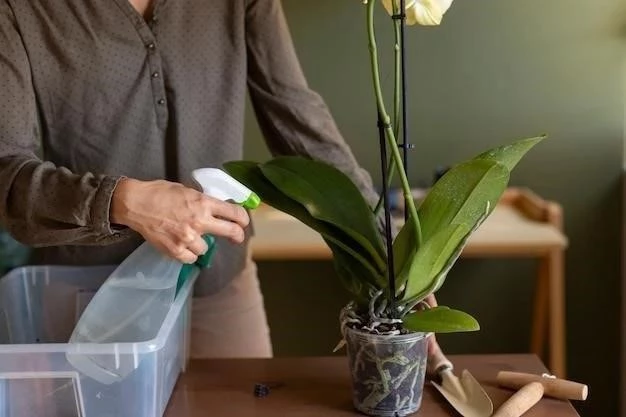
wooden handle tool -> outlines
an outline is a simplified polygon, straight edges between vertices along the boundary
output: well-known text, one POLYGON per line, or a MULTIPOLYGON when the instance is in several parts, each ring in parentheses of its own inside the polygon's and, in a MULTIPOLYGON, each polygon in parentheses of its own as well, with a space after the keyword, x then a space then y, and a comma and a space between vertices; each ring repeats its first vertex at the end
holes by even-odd
POLYGON ((569 400, 586 400, 588 393, 588 389, 587 385, 563 379, 559 379, 549 375, 539 375, 524 373, 505 371, 500 371, 497 376, 497 380, 500 386, 512 389, 519 389, 533 382, 539 382, 543 387, 544 395, 558 399, 569 400))
POLYGON ((505 371, 500 371, 497 376, 497 380, 500 386, 518 390, 515 394, 508 399, 493 415, 493 417, 518 417, 522 415, 540 401, 544 395, 558 399, 569 400, 586 400, 588 393, 588 386, 575 382, 557 378, 548 374, 539 375, 524 373, 505 371))
POLYGON ((540 401, 544 393, 544 386, 539 382, 530 382, 529 384, 525 385, 496 410, 492 417, 518 417, 522 415, 537 403, 540 401))

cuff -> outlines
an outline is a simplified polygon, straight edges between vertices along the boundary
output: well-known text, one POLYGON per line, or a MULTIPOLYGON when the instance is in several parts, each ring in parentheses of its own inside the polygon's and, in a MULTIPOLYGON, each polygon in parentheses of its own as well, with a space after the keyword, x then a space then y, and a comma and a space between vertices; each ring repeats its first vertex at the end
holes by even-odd
POLYGON ((119 235, 121 231, 127 229, 126 227, 112 224, 110 218, 111 205, 113 194, 120 180, 124 178, 123 176, 105 176, 102 179, 95 196, 91 209, 91 213, 92 227, 98 235, 106 236, 119 235))

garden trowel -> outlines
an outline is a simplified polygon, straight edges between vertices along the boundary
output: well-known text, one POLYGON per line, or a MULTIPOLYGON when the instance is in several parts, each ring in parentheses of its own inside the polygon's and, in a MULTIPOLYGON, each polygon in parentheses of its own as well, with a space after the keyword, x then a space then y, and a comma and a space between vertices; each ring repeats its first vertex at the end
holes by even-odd
POLYGON ((467 370, 463 370, 460 378, 454 375, 452 363, 445 357, 438 345, 436 345, 434 353, 430 354, 428 366, 431 374, 439 376, 441 380, 440 384, 432 380, 432 384, 455 409, 464 417, 488 417, 492 415, 493 411, 493 405, 491 400, 480 384, 467 370))

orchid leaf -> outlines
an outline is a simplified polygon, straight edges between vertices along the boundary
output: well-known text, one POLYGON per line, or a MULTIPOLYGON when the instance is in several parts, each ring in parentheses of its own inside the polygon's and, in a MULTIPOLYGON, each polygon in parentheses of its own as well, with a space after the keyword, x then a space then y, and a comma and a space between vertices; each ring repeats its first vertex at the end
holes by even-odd
POLYGON ((474 226, 483 214, 485 205, 489 203, 492 211, 508 185, 511 171, 526 153, 546 137, 545 135, 532 138, 519 140, 507 145, 496 147, 450 169, 432 188, 419 208, 419 217, 421 222, 423 239, 427 239, 443 226, 454 223, 465 223, 474 226))
POLYGON ((327 222, 342 230, 356 241, 366 250, 381 270, 385 269, 385 251, 375 217, 361 192, 347 176, 336 168, 326 163, 298 157, 290 157, 286 156, 276 158, 260 166, 261 171, 270 182, 284 194, 303 205, 314 218, 327 222))
POLYGON ((402 276, 402 271, 413 258, 418 249, 417 234, 415 222, 411 222, 409 221, 404 224, 395 238, 393 244, 394 270, 394 275, 396 278, 396 288, 399 290, 406 281, 406 276, 402 276))
POLYGON ((456 252, 458 247, 471 230, 471 227, 465 224, 451 224, 444 227, 428 240, 424 242, 420 248, 415 254, 411 262, 406 265, 401 274, 401 279, 406 283, 406 287, 403 298, 404 301, 412 300, 418 295, 431 288, 444 269, 456 252))
POLYGON ((425 288, 420 292, 413 296, 411 299, 405 300, 407 306, 412 308, 417 303, 438 290, 443 284, 449 272, 458 259, 472 234, 476 231, 488 216, 489 208, 487 205, 484 214, 474 226, 474 228, 467 233, 458 244, 457 247, 449 257, 446 263, 436 276, 431 282, 429 286, 425 288))
MULTIPOLYGON (((447 250, 445 254, 449 257, 443 266, 439 262, 435 276, 418 276, 424 272, 412 265, 407 275, 406 265, 397 282, 407 281, 407 287, 403 299, 408 302, 418 300, 441 286, 448 271, 456 260, 469 237, 486 218, 490 215, 507 186, 510 176, 510 172, 530 149, 545 137, 541 137, 519 140, 510 145, 494 148, 452 168, 435 184, 419 208, 419 215, 422 227, 422 234, 426 249, 430 250, 434 247, 445 245, 447 250), (446 244, 447 234, 451 240, 446 244), (459 225, 465 226, 459 230, 459 225)), ((412 263, 427 262, 431 255, 425 256, 424 260, 418 260, 421 249, 415 253, 412 263)))
POLYGON ((403 319, 404 327, 411 331, 420 332, 446 333, 476 331, 480 329, 478 321, 470 315, 464 312, 443 306, 438 306, 425 310, 417 311, 406 315, 403 319))
MULTIPOLYGON (((364 279, 370 272, 364 269, 363 265, 350 254, 333 242, 325 239, 327 244, 331 249, 333 253, 333 265, 344 288, 353 295, 355 301, 361 305, 368 305, 369 299, 370 289, 375 288, 379 288, 379 285, 373 286, 371 280, 364 279)), ((384 282, 382 276, 378 280, 379 283, 384 282)))
POLYGON ((423 240, 427 241, 440 231, 452 224, 466 224, 473 227, 484 214, 486 205, 489 204, 490 212, 494 209, 509 181, 509 172, 505 165, 492 160, 482 159, 473 159, 451 168, 432 188, 420 206, 418 212, 421 223, 423 240))
POLYGON ((474 158, 477 159, 493 160, 502 164, 511 172, 527 152, 540 142, 546 138, 546 135, 542 135, 537 137, 518 140, 510 144, 494 148, 482 153, 474 158))
POLYGON ((257 163, 249 161, 232 161, 224 164, 225 171, 234 178, 258 194, 263 202, 283 212, 292 216, 322 235, 328 245, 336 256, 338 252, 341 260, 346 263, 348 269, 353 272, 358 271, 358 277, 371 285, 385 285, 385 281, 372 262, 361 255, 358 244, 349 236, 339 229, 328 223, 315 219, 302 205, 288 197, 267 180, 261 171, 257 163))

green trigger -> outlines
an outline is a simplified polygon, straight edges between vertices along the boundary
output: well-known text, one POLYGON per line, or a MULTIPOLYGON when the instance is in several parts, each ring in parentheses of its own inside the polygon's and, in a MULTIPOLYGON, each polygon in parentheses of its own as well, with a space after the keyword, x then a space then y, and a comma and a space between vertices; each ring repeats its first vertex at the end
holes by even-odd
MULTIPOLYGON (((210 267, 217 247, 215 239, 213 236, 207 234, 202 237, 208 245, 208 249, 206 253, 198 257, 198 259, 192 264, 184 264, 181 269, 178 277, 176 291, 176 297, 182 287, 189 278, 196 268, 202 269, 210 267)), ((261 203, 259 196, 252 192, 240 205, 247 209, 252 210, 257 208, 261 203)))
POLYGON ((217 247, 214 236, 209 235, 204 235, 203 238, 208 245, 208 249, 206 253, 198 257, 195 263, 191 264, 184 264, 181 269, 178 279, 177 283, 176 294, 177 295, 184 284, 193 272, 194 268, 198 268, 202 269, 210 267, 212 262, 213 257, 217 247))

